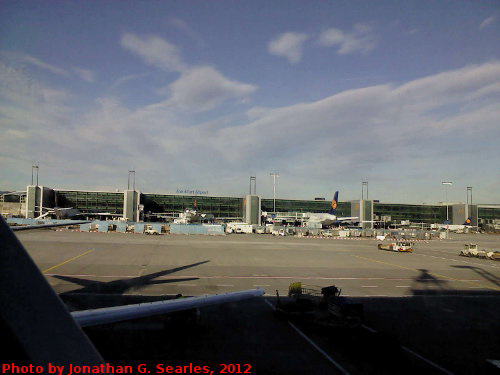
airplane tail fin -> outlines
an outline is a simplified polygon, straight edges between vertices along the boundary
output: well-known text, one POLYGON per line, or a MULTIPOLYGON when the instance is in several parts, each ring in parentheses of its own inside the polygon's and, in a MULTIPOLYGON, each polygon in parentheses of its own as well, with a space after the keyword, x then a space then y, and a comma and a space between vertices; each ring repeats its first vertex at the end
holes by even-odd
POLYGON ((472 223, 472 221, 470 217, 468 218, 467 218, 464 224, 465 225, 471 225, 472 223))
POLYGON ((338 191, 336 191, 334 197, 332 201, 331 207, 328 213, 332 215, 336 215, 336 211, 338 203, 338 191))

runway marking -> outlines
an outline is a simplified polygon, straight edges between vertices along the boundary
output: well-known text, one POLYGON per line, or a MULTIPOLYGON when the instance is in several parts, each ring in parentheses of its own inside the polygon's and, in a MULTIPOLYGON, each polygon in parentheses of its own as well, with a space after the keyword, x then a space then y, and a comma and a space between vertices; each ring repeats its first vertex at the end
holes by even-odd
POLYGON ((378 332, 374 329, 363 324, 361 326, 365 329, 372 333, 376 333, 378 332))
MULTIPOLYGON (((350 375, 343 367, 330 356, 313 341, 291 322, 287 320, 287 323, 302 337, 307 341, 330 362, 340 371, 345 375, 350 375)), ((277 309, 267 300, 263 300, 274 310, 277 309)))
POLYGON ((405 346, 401 346, 401 348, 411 354, 427 363, 443 372, 448 375, 452 375, 454 374, 447 370, 433 362, 429 360, 415 352, 405 346))
MULTIPOLYGON (((395 264, 369 258, 361 256, 355 255, 352 256, 355 257, 362 259, 369 260, 369 261, 379 263, 396 267, 407 270, 418 272, 420 272, 419 269, 411 268, 395 264)), ((428 272, 428 274, 436 277, 453 281, 470 283, 471 281, 472 280, 468 280, 458 279, 444 275, 432 272, 428 272)), ((483 288, 495 290, 500 290, 500 288, 492 287, 484 285, 481 285, 483 288)))
POLYGON ((477 266, 485 266, 497 269, 500 268, 500 267, 489 264, 485 264, 481 263, 467 261, 460 259, 455 259, 440 257, 424 254, 418 253, 420 254, 414 254, 417 255, 428 257, 440 258, 440 259, 453 261, 460 262, 477 266))
POLYGON ((411 286, 405 285, 401 286, 394 286, 397 288, 408 288, 411 286))
MULTIPOLYGON (((402 349, 420 359, 434 367, 445 373, 449 375, 453 375, 452 373, 438 365, 415 352, 405 346, 401 346, 402 349)), ((361 326, 365 329, 372 333, 376 334, 377 332, 376 330, 370 327, 363 324, 361 326)))
POLYGON ((360 286, 363 288, 376 288, 379 286, 360 286))
MULTIPOLYGON (((368 280, 407 281, 413 281, 415 278, 397 278, 367 277, 362 277, 358 278, 354 277, 323 277, 301 276, 227 276, 217 275, 211 276, 189 275, 183 275, 181 276, 161 276, 155 279, 178 279, 194 277, 201 279, 290 279, 313 280, 368 280)), ((45 275, 50 276, 56 276, 54 275, 63 276, 84 277, 101 278, 135 278, 138 276, 132 275, 105 275, 83 274, 67 274, 51 273, 45 275)), ((482 280, 476 279, 457 279, 458 281, 469 282, 477 282, 482 280)))
POLYGON ((47 269, 42 271, 42 273, 44 273, 54 269, 72 261, 85 255, 90 253, 94 251, 93 249, 79 255, 65 261, 58 264, 47 269))

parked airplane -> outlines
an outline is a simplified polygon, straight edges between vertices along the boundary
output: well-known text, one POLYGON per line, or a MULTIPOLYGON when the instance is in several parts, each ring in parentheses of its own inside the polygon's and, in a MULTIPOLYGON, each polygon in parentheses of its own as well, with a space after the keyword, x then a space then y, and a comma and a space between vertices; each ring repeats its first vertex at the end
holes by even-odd
POLYGON ((467 220, 463 223, 465 224, 439 224, 437 225, 437 229, 441 230, 456 231, 462 231, 466 228, 470 228, 473 227, 471 218, 467 218, 467 220))
POLYGON ((338 203, 338 196, 339 192, 337 190, 332 201, 331 207, 328 213, 311 213, 307 222, 309 224, 320 224, 326 226, 335 224, 346 223, 353 223, 359 221, 359 217, 337 217, 336 212, 337 207, 338 203))
POLYGON ((70 207, 66 208, 60 207, 49 208, 43 207, 41 208, 46 211, 36 219, 41 219, 50 216, 54 216, 58 219, 73 219, 77 217, 121 217, 121 214, 113 214, 109 212, 89 212, 83 213, 78 209, 70 207))
POLYGON ((179 218, 174 219, 174 223, 179 224, 186 224, 202 222, 209 222, 213 221, 215 215, 211 214, 199 213, 198 211, 189 209, 186 209, 184 212, 179 214, 179 218))

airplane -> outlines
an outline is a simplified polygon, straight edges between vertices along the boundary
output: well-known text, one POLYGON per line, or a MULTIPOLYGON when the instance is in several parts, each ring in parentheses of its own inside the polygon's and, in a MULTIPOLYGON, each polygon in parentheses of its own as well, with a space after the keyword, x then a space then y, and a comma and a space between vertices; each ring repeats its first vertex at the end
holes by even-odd
POLYGON ((211 214, 200 213, 195 210, 186 209, 184 212, 179 214, 179 218, 174 219, 174 223, 177 224, 185 224, 201 222, 208 222, 213 221, 215 215, 211 214))
MULTIPOLYGON (((69 313, 65 305, 49 284, 47 280, 12 230, 41 229, 69 224, 56 224, 34 225, 27 227, 10 227, 0 215, 0 302, 0 330, 2 334, 2 340, 8 347, 2 354, 3 358, 27 359, 34 363, 45 365, 49 363, 61 365, 96 365, 105 364, 104 360, 81 328, 91 326, 195 309, 200 307, 239 301, 264 295, 264 290, 260 288, 222 294, 183 298, 89 310, 76 311, 69 313)), ((137 282, 145 282, 144 277, 137 282)), ((154 274, 146 279, 158 276, 154 274)))
POLYGON ((121 214, 114 214, 107 212, 88 212, 86 213, 82 212, 78 209, 70 207, 66 208, 60 207, 49 208, 43 207, 41 209, 47 211, 36 219, 41 219, 46 217, 50 215, 55 215, 57 219, 73 219, 77 217, 91 216, 106 217, 121 217, 121 214))
POLYGON ((324 226, 333 225, 333 224, 350 223, 359 222, 359 217, 336 217, 336 211, 338 203, 338 196, 339 192, 337 190, 332 201, 331 207, 328 213, 311 213, 307 222, 309 224, 320 224, 324 226))
POLYGON ((462 231, 466 229, 464 228, 472 228, 472 221, 470 217, 469 218, 468 217, 464 223, 465 224, 448 224, 446 223, 437 225, 437 229, 442 230, 447 230, 455 232, 458 231, 462 231))

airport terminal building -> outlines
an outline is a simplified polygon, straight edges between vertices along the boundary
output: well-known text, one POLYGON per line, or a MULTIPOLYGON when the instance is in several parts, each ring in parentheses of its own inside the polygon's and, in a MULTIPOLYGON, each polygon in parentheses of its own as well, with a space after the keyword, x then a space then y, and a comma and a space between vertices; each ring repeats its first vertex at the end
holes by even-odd
MULTIPOLYGON (((0 212, 4 215, 22 216, 28 218, 41 217, 47 208, 74 208, 85 214, 107 216, 114 218, 121 218, 128 221, 163 221, 174 218, 187 209, 195 210, 199 212, 212 214, 217 221, 242 221, 253 224, 261 224, 261 214, 272 216, 275 202, 277 216, 291 219, 296 218, 300 220, 302 214, 328 212, 331 202, 326 200, 312 200, 278 199, 274 200, 253 195, 238 197, 197 195, 143 193, 138 191, 128 190, 117 192, 78 190, 68 190, 29 185, 25 192, 9 193, 1 196, 0 205, 0 212)), ((407 222, 424 224, 443 223, 447 216, 447 206, 442 204, 430 205, 386 203, 370 200, 356 200, 338 203, 337 216, 354 216, 359 218, 365 228, 372 228, 374 222, 395 223, 407 222)), ((452 224, 462 224, 470 217, 473 225, 498 223, 500 219, 500 205, 469 205, 461 203, 454 204, 450 203, 448 207, 448 216, 452 224)))

